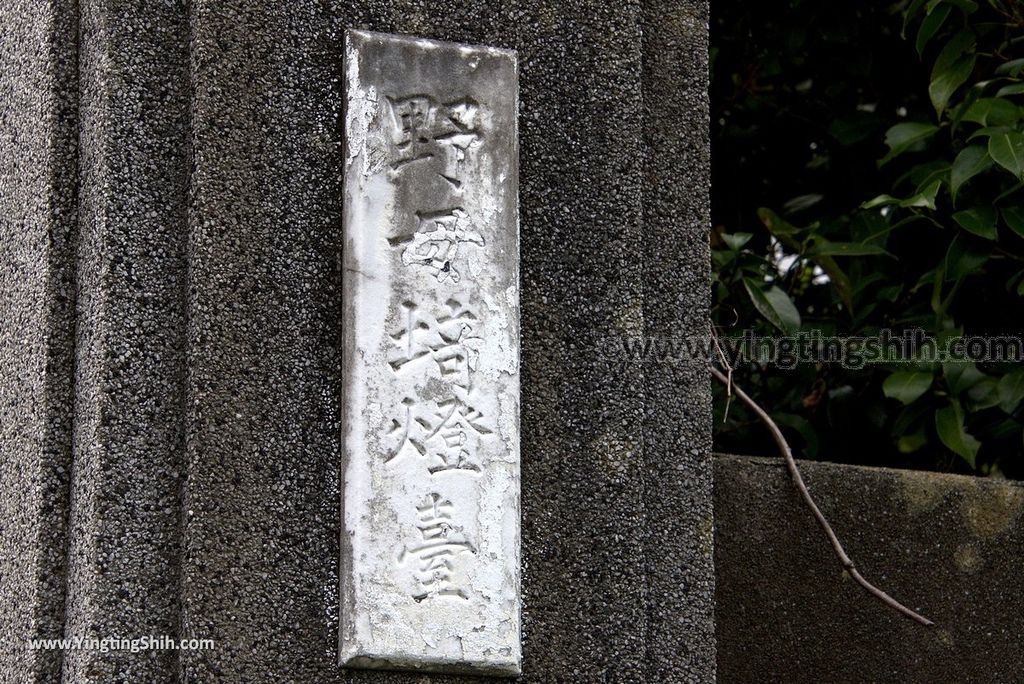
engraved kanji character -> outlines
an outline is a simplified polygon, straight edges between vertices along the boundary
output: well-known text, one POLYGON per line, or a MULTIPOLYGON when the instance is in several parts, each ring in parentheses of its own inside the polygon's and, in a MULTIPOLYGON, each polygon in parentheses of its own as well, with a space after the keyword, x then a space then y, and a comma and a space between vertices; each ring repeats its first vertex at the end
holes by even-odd
POLYGON ((465 537, 461 528, 454 525, 451 518, 455 507, 438 493, 429 493, 416 508, 420 522, 417 527, 420 533, 420 543, 405 547, 399 557, 400 564, 410 555, 419 561, 418 570, 415 576, 421 590, 411 597, 418 602, 430 598, 444 596, 467 599, 465 591, 454 584, 452 578, 457 555, 463 553, 476 554, 476 549, 465 537))
POLYGON ((426 268, 439 282, 447 282, 458 283, 462 276, 454 266, 461 245, 466 244, 485 245, 484 239, 474 223, 461 207, 433 212, 417 212, 417 229, 410 237, 392 240, 392 244, 408 243, 402 254, 402 262, 406 265, 426 268))
POLYGON ((387 118, 390 122, 391 141, 395 152, 390 168, 397 172, 413 162, 430 159, 440 155, 435 171, 457 190, 461 190, 468 151, 482 139, 479 128, 480 106, 469 97, 442 104, 429 95, 412 95, 401 97, 387 97, 387 118))
POLYGON ((481 413, 458 398, 453 398, 437 403, 436 411, 431 418, 435 421, 433 429, 425 438, 424 442, 427 446, 427 454, 435 464, 427 468, 431 474, 447 471, 460 470, 479 471, 480 467, 471 454, 471 448, 481 435, 488 435, 493 432, 483 423, 481 413), (472 435, 473 444, 469 443, 472 435))
POLYGON ((393 420, 391 434, 400 433, 397 449, 386 458, 387 463, 398 457, 406 446, 411 446, 419 455, 428 459, 428 471, 433 474, 449 471, 465 471, 480 472, 480 467, 473 455, 480 437, 494 433, 485 423, 481 413, 458 397, 432 402, 430 410, 419 406, 414 399, 403 399, 404 421, 393 420))
POLYGON ((396 170, 410 163, 433 157, 431 128, 435 110, 433 98, 421 95, 397 98, 387 98, 391 122, 392 141, 396 151, 396 157, 391 166, 396 170))
POLYGON ((473 374, 482 340, 473 334, 473 324, 478 318, 456 299, 448 299, 446 313, 431 317, 410 301, 403 302, 404 328, 390 335, 393 347, 388 363, 397 376, 420 379, 424 384, 432 378, 443 381, 449 390, 438 398, 436 394, 427 400, 416 396, 405 396, 389 433, 395 446, 385 458, 388 463, 411 447, 416 454, 427 459, 429 472, 433 474, 445 471, 479 471, 480 467, 472 455, 481 436, 492 434, 479 411, 470 404, 473 385, 473 374))
POLYGON ((466 389, 472 386, 472 372, 475 367, 481 338, 473 335, 473 324, 478 318, 455 298, 446 301, 448 312, 436 318, 422 312, 415 303, 408 301, 401 303, 405 314, 405 328, 390 336, 394 346, 388 363, 396 373, 407 370, 415 362, 428 359, 433 360, 441 378, 466 389))

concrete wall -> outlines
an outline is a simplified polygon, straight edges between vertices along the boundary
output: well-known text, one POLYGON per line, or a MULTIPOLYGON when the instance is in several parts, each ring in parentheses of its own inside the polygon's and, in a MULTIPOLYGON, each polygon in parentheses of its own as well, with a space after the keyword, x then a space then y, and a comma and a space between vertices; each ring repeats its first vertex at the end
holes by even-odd
POLYGON ((801 462, 806 483, 862 574, 900 601, 933 619, 937 626, 926 629, 882 605, 844 575, 824 535, 801 500, 780 459, 716 457, 715 486, 718 668, 721 682, 852 683, 1019 682, 1024 674, 1024 613, 1020 599, 1021 561, 1024 556, 1024 485, 959 476, 801 462))
POLYGON ((190 0, 32 0, 4 4, 0 70, 2 178, 0 395, 3 423, 0 634, 16 646, 0 651, 0 681, 131 682, 424 681, 420 676, 341 673, 336 666, 339 454, 341 38, 344 27, 355 27, 517 48, 520 54, 525 681, 538 682, 688 682, 714 679, 711 465, 708 386, 699 365, 654 371, 601 359, 592 348, 602 337, 703 331, 708 316, 706 0, 464 2, 436 0, 190 0), (26 637, 160 634, 166 632, 216 639, 217 649, 200 653, 29 653, 16 645, 26 637))

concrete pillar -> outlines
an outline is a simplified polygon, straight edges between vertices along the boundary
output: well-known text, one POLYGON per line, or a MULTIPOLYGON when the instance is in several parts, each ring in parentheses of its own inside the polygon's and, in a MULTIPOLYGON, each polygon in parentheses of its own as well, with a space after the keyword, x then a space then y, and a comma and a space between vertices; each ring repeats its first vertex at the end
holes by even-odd
POLYGON ((58 3, 23 0, 7 3, 1 11, 4 28, 0 33, 0 99, 4 108, 0 136, 0 382, 0 641, 0 682, 39 682, 60 680, 61 653, 27 650, 27 639, 61 634, 64 608, 69 476, 71 465, 72 387, 74 334, 75 193, 77 130, 76 16, 71 6, 58 3))
MULTIPOLYGON (((340 671, 337 662, 340 440, 341 62, 343 29, 351 27, 515 48, 520 60, 524 682, 709 682, 714 680, 713 595, 709 387, 699 364, 662 367, 628 364, 598 353, 607 337, 701 334, 707 326, 707 8, 704 0, 625 2, 522 0, 513 3, 231 0, 66 2, 15 3, 1 11, 10 29, 2 42, 4 123, 3 251, 4 309, 0 404, 5 412, 0 488, 11 520, 2 528, 4 635, 132 636, 162 632, 215 639, 214 651, 126 653, 6 653, 0 657, 0 681, 51 680, 56 666, 66 681, 420 682, 421 676, 340 671)), ((470 681, 432 675, 430 681, 470 681)))

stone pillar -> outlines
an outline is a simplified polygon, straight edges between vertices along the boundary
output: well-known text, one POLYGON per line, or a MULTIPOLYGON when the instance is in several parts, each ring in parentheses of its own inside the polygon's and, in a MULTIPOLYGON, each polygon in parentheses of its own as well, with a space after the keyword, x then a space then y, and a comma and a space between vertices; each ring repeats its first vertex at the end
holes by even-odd
POLYGON ((4 29, 0 33, 0 99, 4 111, 0 130, 0 641, 0 682, 59 681, 61 660, 59 652, 28 651, 27 639, 61 634, 64 607, 69 475, 71 464, 72 386, 74 334, 75 191, 77 130, 76 16, 71 5, 35 0, 7 2, 0 11, 4 29))
MULTIPOLYGON (((68 2, 13 2, 3 12, 4 159, 2 386, 4 450, 0 487, 9 521, 0 531, 4 636, 131 636, 162 632, 215 639, 213 651, 144 653, 31 653, 13 648, 0 657, 0 681, 63 681, 420 682, 424 676, 345 671, 337 667, 340 450, 342 38, 347 27, 514 48, 519 53, 522 357, 522 447, 524 682, 710 682, 714 680, 713 595, 709 386, 699 364, 664 367, 632 365, 598 353, 608 337, 701 334, 707 326, 707 8, 704 0, 625 2, 522 0, 517 2, 257 0, 68 2)), ((470 681, 432 675, 428 681, 470 681)))
MULTIPOLYGON (((78 107, 78 234, 76 264, 75 395, 65 636, 171 635, 180 629, 181 501, 184 485, 183 430, 186 368, 184 287, 187 267, 185 248, 190 154, 187 22, 180 11, 163 3, 137 3, 79 0, 78 107)), ((138 653, 77 650, 64 653, 64 680, 176 682, 178 652, 154 651, 141 658, 138 653)))

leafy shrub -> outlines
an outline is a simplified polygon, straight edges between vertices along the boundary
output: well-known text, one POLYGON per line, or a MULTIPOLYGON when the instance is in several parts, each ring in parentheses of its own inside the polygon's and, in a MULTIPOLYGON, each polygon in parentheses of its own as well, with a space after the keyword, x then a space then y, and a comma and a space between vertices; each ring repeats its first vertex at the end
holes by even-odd
MULTIPOLYGON (((1020 335, 1024 297, 1024 6, 1019 0, 909 0, 888 8, 874 3, 773 2, 751 3, 724 0, 714 5, 712 94, 714 322, 723 337, 748 329, 762 335, 816 331, 853 338, 919 330, 940 341, 965 336, 1020 335)), ((863 368, 845 368, 836 363, 802 363, 790 371, 770 364, 743 364, 734 377, 791 432, 804 457, 877 465, 905 466, 1024 477, 1024 366, 1019 362, 949 363, 893 363, 884 349, 872 354, 863 368)), ((725 406, 724 395, 717 403, 716 448, 754 453, 767 447, 762 431, 738 405, 725 406)))

